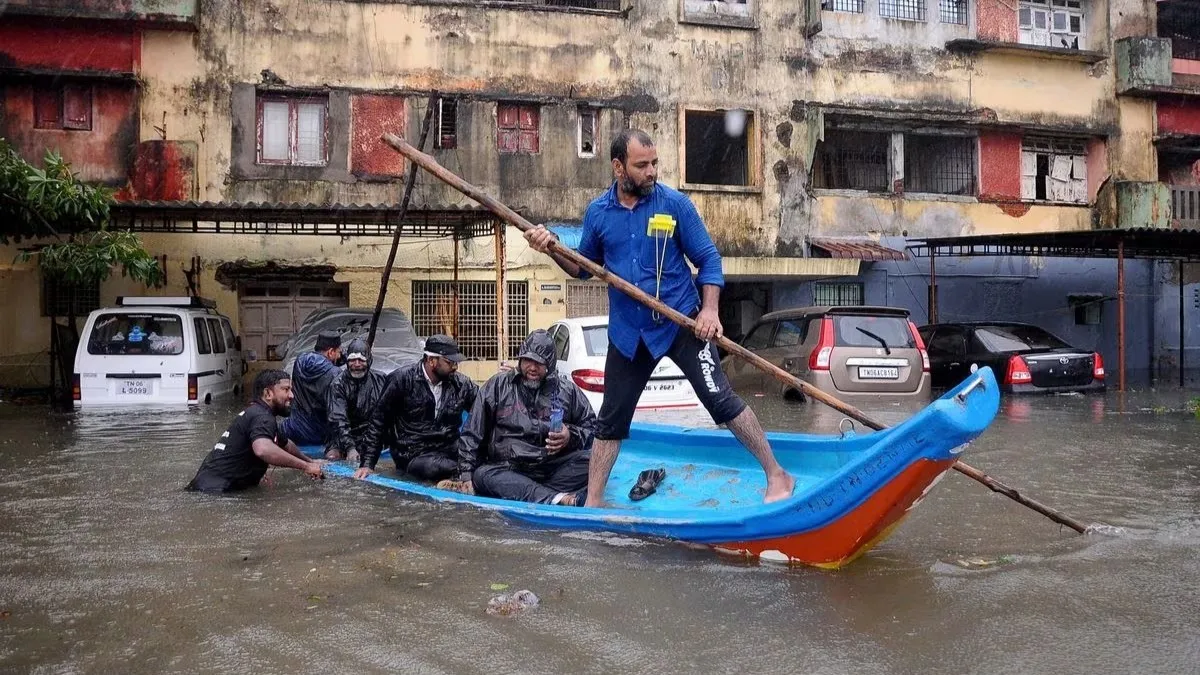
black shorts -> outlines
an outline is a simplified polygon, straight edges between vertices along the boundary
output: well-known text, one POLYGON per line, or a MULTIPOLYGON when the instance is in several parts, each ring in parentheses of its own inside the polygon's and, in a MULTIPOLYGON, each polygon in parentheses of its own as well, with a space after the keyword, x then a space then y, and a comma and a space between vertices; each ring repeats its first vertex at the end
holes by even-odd
MULTIPOLYGON (((633 360, 628 359, 614 346, 610 346, 607 354, 605 370, 605 392, 598 418, 596 440, 622 440, 628 437, 631 422, 643 390, 658 362, 640 340, 633 360)), ((666 353, 683 372, 691 384, 698 398, 717 424, 725 424, 742 413, 746 406, 733 390, 721 368, 715 343, 700 340, 689 330, 680 328, 674 341, 666 353)))

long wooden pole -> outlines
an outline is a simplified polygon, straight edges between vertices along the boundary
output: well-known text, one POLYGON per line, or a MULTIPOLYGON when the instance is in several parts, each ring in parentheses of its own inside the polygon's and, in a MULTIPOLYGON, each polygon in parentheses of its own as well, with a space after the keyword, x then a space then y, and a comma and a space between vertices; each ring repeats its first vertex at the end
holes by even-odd
MULTIPOLYGON (((410 165, 402 200, 396 223, 396 228, 388 257, 381 276, 380 288, 369 328, 367 340, 368 349, 372 348, 388 288, 392 269, 397 253, 402 233, 403 222, 408 210, 415 183, 418 166, 413 162, 410 165)), ((434 91, 429 98, 428 105, 420 133, 420 147, 424 147, 431 125, 435 107, 439 98, 438 92, 434 91)))
MULTIPOLYGON (((505 205, 440 165, 432 158, 393 134, 384 134, 383 140, 409 159, 441 180, 487 208, 504 220, 524 232, 535 228, 533 224, 505 205)), ((743 359, 787 385, 875 430, 885 429, 885 425, 871 418, 862 411, 816 388, 723 336, 716 340, 721 348, 743 359)), ((550 245, 551 252, 575 263, 595 277, 603 280, 637 301, 689 330, 694 330, 694 320, 647 294, 631 283, 611 273, 600 265, 555 241, 550 245)), ((1022 495, 1015 489, 958 460, 953 466, 956 470, 982 483, 993 491, 1004 495, 1038 512, 1056 522, 1082 533, 1087 529, 1082 523, 1036 501, 1022 495)))

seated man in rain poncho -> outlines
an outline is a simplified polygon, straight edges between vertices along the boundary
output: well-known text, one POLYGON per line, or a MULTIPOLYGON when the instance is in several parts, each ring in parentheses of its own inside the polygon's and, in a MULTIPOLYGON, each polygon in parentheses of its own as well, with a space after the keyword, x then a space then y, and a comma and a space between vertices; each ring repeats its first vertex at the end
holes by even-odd
POLYGON ((350 459, 354 462, 363 451, 370 424, 386 384, 386 376, 371 369, 371 355, 365 339, 355 337, 347 346, 346 369, 335 378, 330 388, 327 406, 330 438, 325 450, 325 458, 329 460, 350 459))
POLYGON ((459 480, 439 483, 440 488, 511 500, 570 506, 583 506, 586 496, 591 445, 596 425, 596 416, 581 389, 565 375, 557 372, 554 344, 547 331, 539 329, 530 334, 522 346, 517 369, 495 375, 482 387, 469 416, 460 441, 459 480))
POLYGON ((292 367, 292 381, 295 398, 291 414, 284 422, 282 429, 285 435, 299 445, 325 445, 328 439, 328 423, 327 403, 330 386, 338 373, 337 365, 341 358, 341 334, 333 332, 321 332, 318 336, 314 351, 302 354, 297 358, 292 367))

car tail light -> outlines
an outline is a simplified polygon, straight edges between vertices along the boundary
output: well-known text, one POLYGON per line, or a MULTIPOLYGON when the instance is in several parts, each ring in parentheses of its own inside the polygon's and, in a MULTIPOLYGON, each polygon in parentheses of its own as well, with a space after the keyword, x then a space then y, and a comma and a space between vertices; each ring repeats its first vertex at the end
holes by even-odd
POLYGON ((1023 384, 1032 382, 1032 375, 1024 358, 1020 356, 1014 355, 1009 360, 1005 383, 1008 384, 1023 384))
POLYGON ((198 377, 195 375, 188 375, 188 400, 193 401, 198 400, 198 377))
POLYGON ((912 336, 919 352, 922 358, 922 372, 930 372, 930 364, 928 352, 916 326, 911 320, 908 324, 912 336))
POLYGON ((571 377, 575 384, 585 391, 600 393, 604 393, 604 383, 605 377, 603 371, 592 369, 580 369, 572 372, 571 377))
POLYGON ((73 374, 72 393, 72 401, 81 401, 81 377, 79 373, 73 374))
POLYGON ((1093 376, 1095 380, 1105 380, 1105 370, 1102 357, 1099 353, 1094 353, 1094 361, 1093 376))
POLYGON ((809 370, 829 370, 834 346, 834 326, 832 317, 824 317, 821 321, 818 343, 810 354, 809 365, 809 370))

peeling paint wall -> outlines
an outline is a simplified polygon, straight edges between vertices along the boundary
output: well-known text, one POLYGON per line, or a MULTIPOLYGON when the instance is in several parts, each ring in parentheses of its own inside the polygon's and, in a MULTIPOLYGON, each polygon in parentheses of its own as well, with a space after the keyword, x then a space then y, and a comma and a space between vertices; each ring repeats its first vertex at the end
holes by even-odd
POLYGON ((139 56, 139 33, 133 26, 122 24, 113 25, 83 21, 63 21, 5 16, 0 21, 0 67, 32 68, 62 70, 133 72, 139 56))
POLYGON ((137 138, 137 90, 130 84, 90 83, 92 99, 92 125, 90 130, 34 129, 34 86, 23 81, 4 85, 3 115, 0 119, 0 137, 6 138, 23 158, 40 167, 47 149, 57 151, 70 161, 73 169, 83 180, 117 186, 125 184, 132 165, 132 154, 137 138))
POLYGON ((385 132, 403 136, 407 134, 405 98, 397 96, 357 95, 351 98, 351 112, 353 123, 353 136, 351 146, 351 172, 360 179, 399 177, 405 172, 405 159, 379 139, 385 132))
POLYGON ((1159 101, 1156 109, 1158 130, 1160 134, 1200 135, 1200 102, 1159 101))

